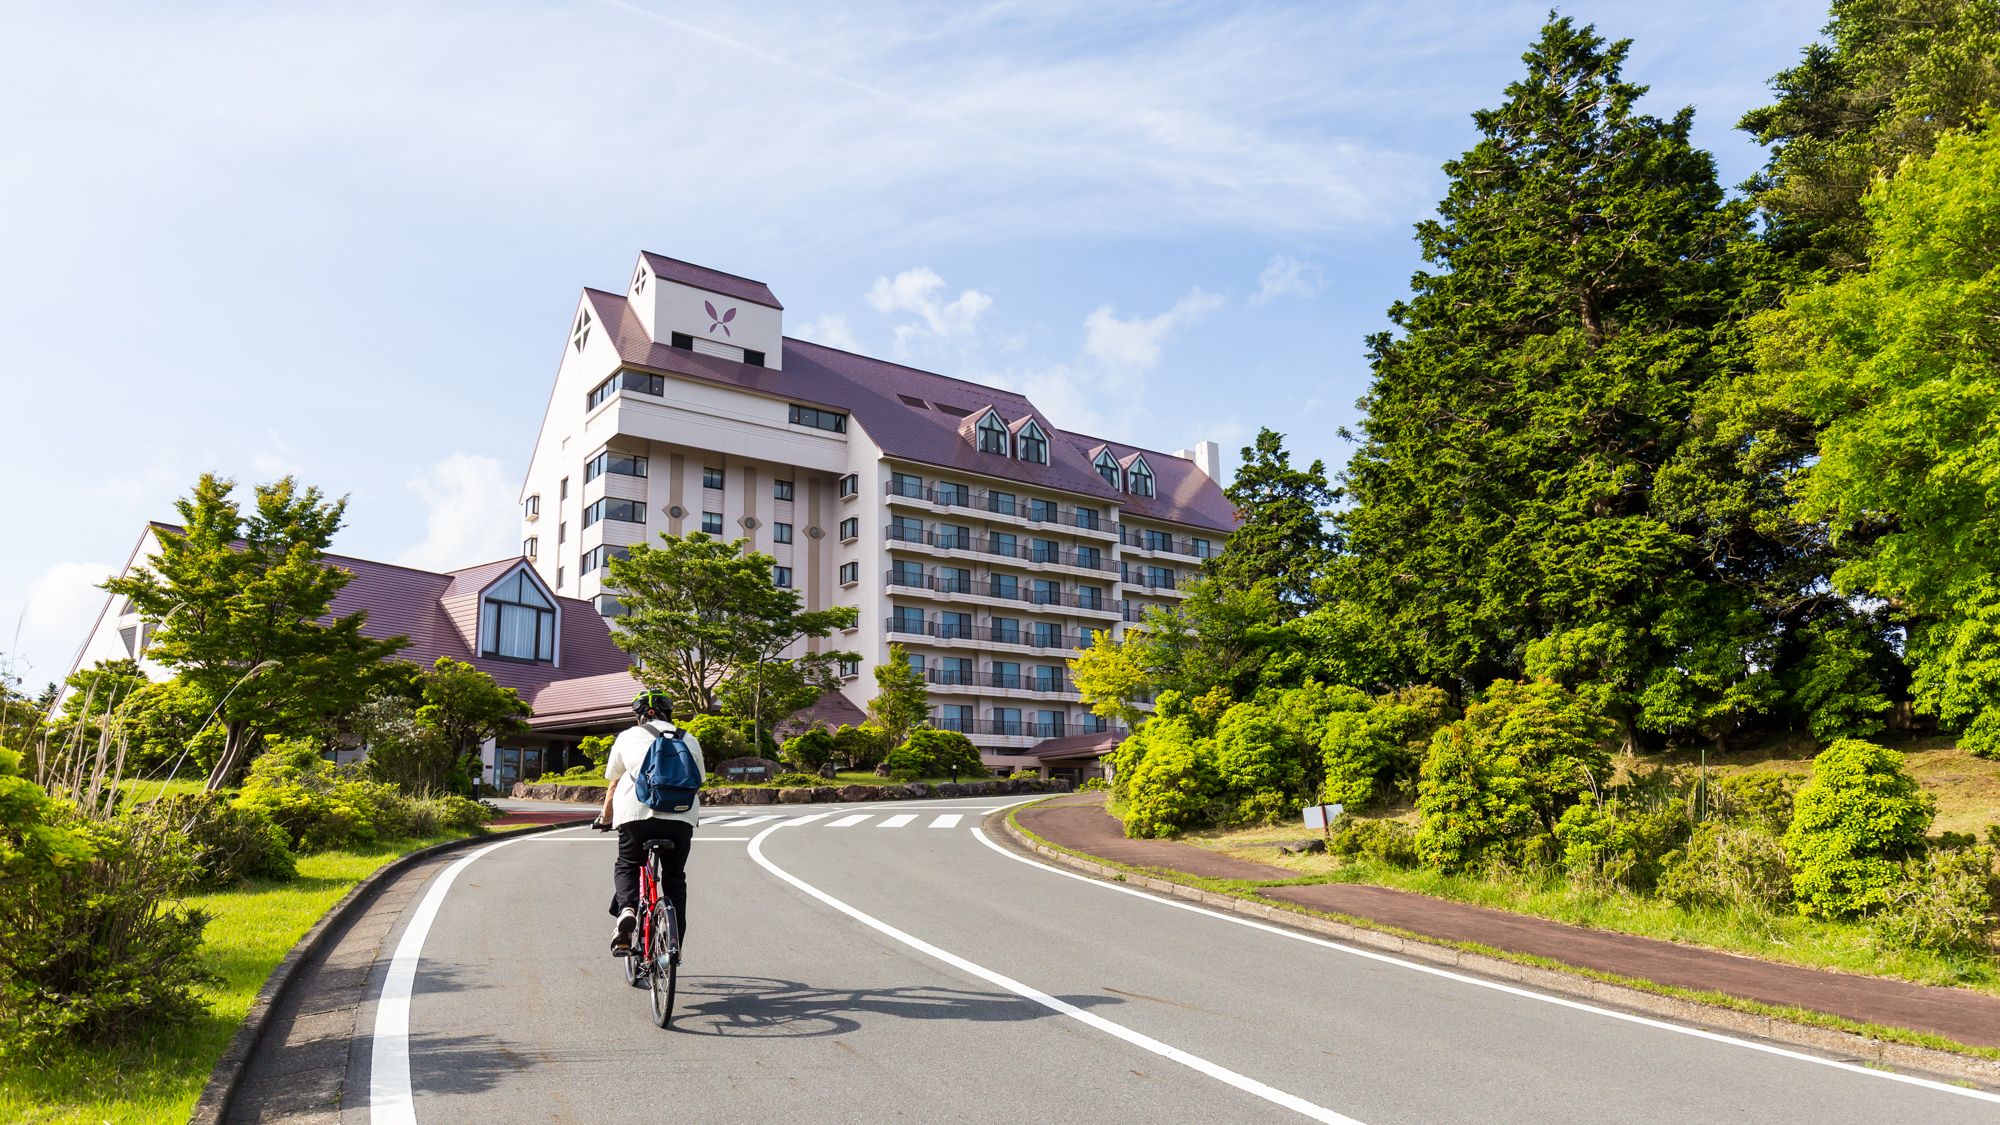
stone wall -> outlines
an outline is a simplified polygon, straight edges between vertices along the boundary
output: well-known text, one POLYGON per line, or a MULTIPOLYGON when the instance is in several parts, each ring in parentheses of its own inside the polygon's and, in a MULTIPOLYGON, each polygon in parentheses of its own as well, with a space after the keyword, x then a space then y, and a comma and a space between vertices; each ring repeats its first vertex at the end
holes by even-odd
MULTIPOLYGON (((701 802, 704 806, 794 804, 904 800, 1070 792, 1072 783, 1062 779, 1000 779, 985 781, 929 784, 923 783, 803 787, 787 788, 722 786, 702 789, 701 802)), ((596 804, 602 804, 604 788, 535 783, 516 783, 511 794, 513 798, 596 804)))

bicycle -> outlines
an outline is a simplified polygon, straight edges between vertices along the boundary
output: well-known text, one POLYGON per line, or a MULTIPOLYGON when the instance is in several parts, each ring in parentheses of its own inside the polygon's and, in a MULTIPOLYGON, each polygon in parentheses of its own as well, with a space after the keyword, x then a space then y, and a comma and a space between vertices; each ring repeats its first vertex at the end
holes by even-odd
POLYGON ((620 954, 627 984, 650 989, 654 1021, 662 1030, 669 1025, 672 1015, 681 952, 678 921, 672 902, 662 892, 661 851, 674 848, 673 841, 661 839, 646 843, 646 862, 641 868, 637 908, 638 924, 632 948, 620 954))

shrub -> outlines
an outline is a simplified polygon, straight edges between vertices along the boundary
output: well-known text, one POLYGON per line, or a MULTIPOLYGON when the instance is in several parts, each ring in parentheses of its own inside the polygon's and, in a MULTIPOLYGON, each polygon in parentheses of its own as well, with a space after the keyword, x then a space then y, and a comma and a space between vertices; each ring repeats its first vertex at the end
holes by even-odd
POLYGON ((1562 813, 1593 787, 1593 779, 1606 779, 1611 771, 1607 740, 1612 728, 1595 707, 1560 685, 1550 681, 1518 682, 1496 681, 1482 700, 1468 708, 1462 723, 1495 754, 1514 759, 1524 782, 1524 798, 1546 829, 1552 830, 1562 813))
MULTIPOLYGON (((215 980, 199 956, 206 915, 174 905, 174 900, 197 876, 187 843, 158 818, 121 816, 91 823, 58 807, 38 827, 55 829, 83 851, 63 851, 63 861, 38 864, 15 873, 0 898, 0 1047, 29 1056, 69 1041, 98 1042, 126 1038, 143 1027, 190 1023, 205 1011, 198 988, 215 980)), ((10 817, 7 826, 11 836, 18 823, 10 817)))
POLYGON ((1400 868, 1409 868, 1418 865, 1418 856, 1415 832, 1407 825, 1396 821, 1360 819, 1343 816, 1330 834, 1328 849, 1334 855, 1372 859, 1400 868))
MULTIPOLYGON (((927 728, 920 728, 912 732, 898 752, 920 758, 925 764, 924 771, 916 776, 938 774, 968 774, 985 777, 988 772, 977 749, 967 736, 959 732, 927 728)), ((892 774, 896 771, 892 752, 892 774)))
POLYGON ((1775 836, 1782 837, 1790 826, 1798 783, 1795 778, 1774 771, 1760 770, 1727 776, 1712 783, 1717 813, 1727 818, 1741 820, 1761 828, 1775 836))
POLYGON ((1142 728, 1146 733, 1144 755, 1128 773, 1125 830, 1128 837, 1143 838, 1175 835, 1214 822, 1220 785, 1213 762, 1213 743, 1194 736, 1195 718, 1155 719, 1142 728))
POLYGON ((1214 738, 1215 770, 1224 799, 1234 804, 1230 815, 1238 822, 1269 823, 1288 816, 1304 803, 1306 784, 1304 765, 1310 747, 1269 708, 1247 701, 1228 708, 1218 721, 1214 738))
POLYGON ((1713 819, 1697 826, 1684 846, 1665 854, 1656 890, 1659 895, 1684 907, 1702 906, 1759 910, 1777 909, 1792 901, 1791 875, 1782 842, 1764 831, 1713 819))
POLYGON ((816 774, 799 772, 785 772, 773 776, 767 784, 784 787, 812 787, 825 784, 825 780, 816 774))
POLYGON ((1949 954, 1981 953, 1987 950, 1988 937, 1995 924, 1992 878, 1993 851, 1983 847, 1938 848, 1903 863, 1903 880, 1891 891, 1885 908, 1872 924, 1877 941, 1888 948, 1922 949, 1949 954))
POLYGON ((1861 740, 1849 739, 1834 743, 1816 758, 1810 780, 1799 790, 1784 845, 1791 866, 1794 892, 1804 913, 1839 918, 1866 913, 1885 905, 1903 873, 1899 862, 1923 850, 1925 834, 1935 814, 1935 802, 1903 768, 1903 755, 1861 740))
POLYGON ((233 803, 221 794, 199 793, 168 796, 138 807, 132 815, 156 819, 165 830, 185 838, 189 846, 198 884, 205 887, 230 886, 252 877, 284 882, 296 878, 296 857, 291 849, 287 832, 259 809, 233 803))
POLYGON ((1564 812, 1552 833, 1562 848, 1562 863, 1572 876, 1584 880, 1604 880, 1638 891, 1651 890, 1660 876, 1663 858, 1686 833, 1686 822, 1677 808, 1645 809, 1614 796, 1601 802, 1594 795, 1588 795, 1564 812))
POLYGON ((720 762, 734 758, 754 756, 749 740, 741 734, 730 720, 721 715, 696 715, 683 725, 686 732, 694 737, 702 748, 705 772, 713 772, 720 762))
POLYGON ((781 749, 781 760, 804 773, 815 774, 820 767, 834 760, 837 750, 834 736, 823 727, 814 727, 786 741, 781 749))
POLYGON ((1076 792, 1097 791, 1110 790, 1110 783, 1103 777, 1092 777, 1086 779, 1076 786, 1076 792))
POLYGON ((1320 745, 1324 775, 1324 799, 1352 808, 1366 808, 1384 794, 1385 786, 1378 785, 1393 769, 1401 747, 1386 736, 1382 724, 1369 712, 1345 712, 1329 716, 1320 745))
POLYGON ((1417 806, 1422 819, 1416 838, 1417 853, 1425 865, 1445 871, 1458 871, 1504 857, 1510 843, 1534 829, 1535 812, 1526 795, 1527 782, 1516 759, 1495 749, 1476 729, 1463 720, 1438 730, 1422 765, 1417 806))
POLYGON ((913 748, 907 743, 889 752, 884 764, 889 776, 897 780, 908 781, 927 776, 931 771, 932 759, 919 747, 913 748))
POLYGON ((500 810, 491 804, 455 794, 444 794, 418 798, 401 798, 401 834, 418 837, 448 834, 470 835, 499 815, 500 810))
POLYGON ((885 761, 889 749, 885 732, 876 724, 864 723, 857 726, 844 724, 833 733, 836 760, 844 761, 850 769, 871 769, 885 761))
POLYGON ((351 768, 341 768, 320 757, 310 741, 275 742, 253 762, 236 804, 262 813, 285 831, 295 852, 320 851, 352 844, 370 844, 383 837, 405 835, 410 831, 408 804, 389 783, 368 780, 351 768))

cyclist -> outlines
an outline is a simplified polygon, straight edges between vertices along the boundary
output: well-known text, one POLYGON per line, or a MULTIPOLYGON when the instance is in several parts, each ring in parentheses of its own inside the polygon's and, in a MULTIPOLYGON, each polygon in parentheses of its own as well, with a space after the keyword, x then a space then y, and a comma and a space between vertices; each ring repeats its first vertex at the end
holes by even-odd
POLYGON ((611 911, 617 918, 612 947, 613 954, 628 952, 637 926, 638 873, 645 860, 645 844, 656 839, 672 840, 673 848, 663 855, 664 883, 662 890, 672 902, 682 935, 687 928, 687 890, 685 866, 700 807, 698 795, 688 810, 677 812, 656 811, 638 800, 634 783, 655 738, 663 734, 683 739, 699 769, 703 760, 700 744, 692 735, 672 724, 672 700, 665 691, 647 690, 635 698, 631 706, 639 722, 616 736, 605 765, 607 784, 603 809, 594 827, 617 830, 618 842, 611 911))

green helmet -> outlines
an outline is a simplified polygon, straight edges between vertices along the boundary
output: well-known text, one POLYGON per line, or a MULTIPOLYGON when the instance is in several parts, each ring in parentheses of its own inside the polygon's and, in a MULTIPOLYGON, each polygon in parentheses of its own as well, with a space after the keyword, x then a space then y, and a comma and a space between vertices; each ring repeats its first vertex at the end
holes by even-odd
POLYGON ((655 712, 664 717, 671 717, 673 709, 673 699, 667 692, 649 689, 640 693, 632 702, 632 709, 635 714, 642 716, 649 712, 655 712))

